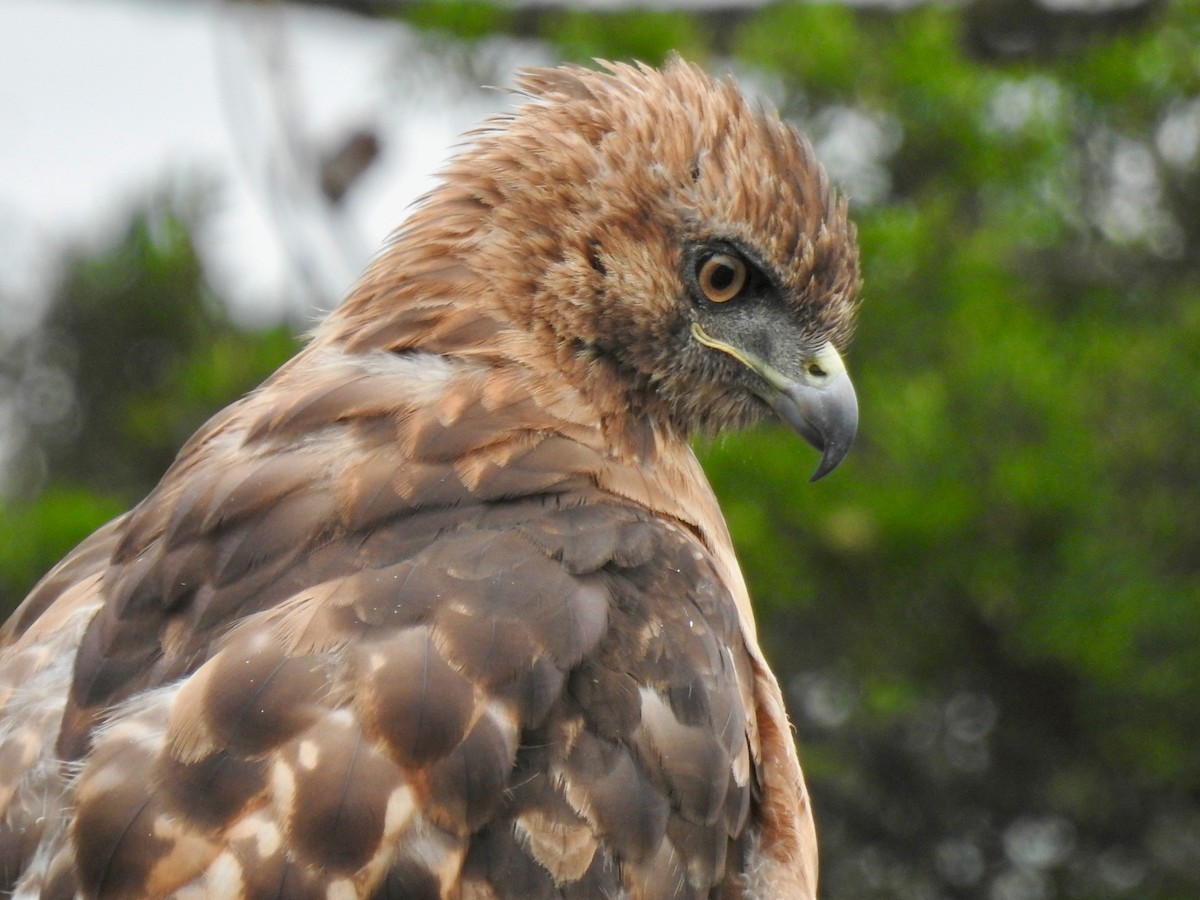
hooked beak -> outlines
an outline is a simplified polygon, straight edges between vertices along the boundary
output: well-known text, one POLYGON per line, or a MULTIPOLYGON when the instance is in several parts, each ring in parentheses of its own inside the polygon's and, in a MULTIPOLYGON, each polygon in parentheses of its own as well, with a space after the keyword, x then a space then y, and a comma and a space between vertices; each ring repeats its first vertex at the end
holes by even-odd
POLYGON ((701 344, 729 355, 757 374, 763 382, 762 397, 788 425, 823 455, 810 481, 816 481, 832 471, 847 456, 857 430, 858 409, 855 391, 840 355, 828 341, 812 356, 804 361, 800 372, 791 378, 753 354, 711 337, 697 323, 692 324, 692 334, 701 344))

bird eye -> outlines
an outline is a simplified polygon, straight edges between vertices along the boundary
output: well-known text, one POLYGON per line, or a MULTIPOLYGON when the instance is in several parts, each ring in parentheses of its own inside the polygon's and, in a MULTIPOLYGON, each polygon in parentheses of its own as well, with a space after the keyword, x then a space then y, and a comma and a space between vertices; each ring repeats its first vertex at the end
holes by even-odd
POLYGON ((747 264, 737 256, 723 253, 716 253, 706 258, 702 263, 697 274, 698 284, 708 300, 717 303, 723 303, 737 296, 746 284, 748 277, 747 264))

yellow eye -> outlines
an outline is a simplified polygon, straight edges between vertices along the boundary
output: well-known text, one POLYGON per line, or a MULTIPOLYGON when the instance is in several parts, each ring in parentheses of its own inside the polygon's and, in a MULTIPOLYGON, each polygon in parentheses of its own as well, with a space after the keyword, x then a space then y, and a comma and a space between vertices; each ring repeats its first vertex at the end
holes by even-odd
POLYGON ((748 273, 746 264, 742 259, 729 254, 717 253, 707 258, 702 264, 697 275, 699 286, 709 301, 723 303, 737 296, 743 289, 747 281, 748 273))

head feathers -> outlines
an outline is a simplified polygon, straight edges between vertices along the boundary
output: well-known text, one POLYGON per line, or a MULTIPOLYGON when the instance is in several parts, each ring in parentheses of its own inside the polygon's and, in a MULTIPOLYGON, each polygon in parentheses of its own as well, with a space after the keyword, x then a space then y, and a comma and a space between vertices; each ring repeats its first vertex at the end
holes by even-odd
POLYGON ((524 103, 514 112, 491 119, 441 174, 443 183, 425 199, 318 337, 340 339, 353 349, 423 349, 449 354, 499 351, 514 362, 562 371, 607 413, 645 415, 685 433, 742 424, 764 414, 762 405, 720 383, 724 365, 696 357, 689 330, 695 315, 687 294, 688 248, 714 239, 733 243, 762 265, 807 340, 843 346, 850 334, 858 285, 857 246, 844 199, 834 193, 808 142, 775 115, 753 108, 731 82, 716 80, 678 59, 662 69, 605 62, 601 71, 574 67, 526 70, 517 81, 524 103))

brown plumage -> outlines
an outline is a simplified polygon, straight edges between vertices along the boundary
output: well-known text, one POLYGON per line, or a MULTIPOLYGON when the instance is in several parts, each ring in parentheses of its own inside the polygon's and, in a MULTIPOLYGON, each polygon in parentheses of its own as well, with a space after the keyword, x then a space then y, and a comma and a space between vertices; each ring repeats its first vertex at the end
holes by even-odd
POLYGON ((687 443, 689 436, 747 424, 775 411, 823 451, 820 475, 844 456, 855 426, 854 397, 837 352, 848 338, 859 274, 853 230, 806 143, 771 114, 752 109, 733 87, 678 61, 662 71, 619 65, 530 71, 523 76, 524 106, 479 131, 305 349, 262 386, 203 426, 145 501, 86 540, 38 585, 0 634, 0 891, 40 897, 813 898, 817 858, 810 810, 780 692, 758 648, 748 598, 717 503, 687 443))

